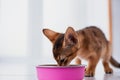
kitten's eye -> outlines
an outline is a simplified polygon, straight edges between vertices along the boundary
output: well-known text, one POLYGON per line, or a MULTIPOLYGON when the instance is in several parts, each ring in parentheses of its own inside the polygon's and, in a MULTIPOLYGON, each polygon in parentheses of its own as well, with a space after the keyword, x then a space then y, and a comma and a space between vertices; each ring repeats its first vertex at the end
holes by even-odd
POLYGON ((72 46, 72 44, 68 44, 67 46, 66 44, 66 48, 71 48, 72 46))

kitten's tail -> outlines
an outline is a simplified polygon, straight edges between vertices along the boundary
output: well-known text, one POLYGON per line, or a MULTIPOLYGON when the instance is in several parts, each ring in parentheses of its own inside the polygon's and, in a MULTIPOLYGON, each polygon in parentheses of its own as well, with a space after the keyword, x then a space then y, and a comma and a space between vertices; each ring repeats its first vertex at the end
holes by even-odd
POLYGON ((110 62, 114 67, 120 68, 120 63, 118 63, 111 55, 110 62))

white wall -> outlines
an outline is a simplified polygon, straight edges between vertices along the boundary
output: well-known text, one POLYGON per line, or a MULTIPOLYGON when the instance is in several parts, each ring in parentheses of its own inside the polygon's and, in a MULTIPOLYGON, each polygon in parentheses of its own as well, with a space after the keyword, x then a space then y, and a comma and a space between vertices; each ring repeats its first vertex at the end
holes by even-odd
MULTIPOLYGON (((84 27, 85 25, 86 27, 86 1, 84 0, 51 0, 53 1, 49 0, 44 0, 43 3, 43 27, 45 28, 49 28, 56 31, 64 33, 67 27, 70 26, 74 27, 75 29, 76 30, 84 27)), ((53 59, 52 50, 52 45, 51 43, 47 38, 43 37, 44 38, 43 41, 44 41, 43 43, 43 47, 44 61, 46 61, 45 58, 49 59, 50 64, 51 63, 53 63, 56 61, 53 59)))
POLYGON ((120 0, 112 0, 112 22, 113 26, 112 24, 113 39, 113 55, 120 63, 120 57, 119 59, 120 55, 120 35, 119 37, 120 31, 120 8, 119 10, 120 6, 120 0))
POLYGON ((43 4, 42 0, 29 0, 28 4, 29 2, 29 12, 28 16, 29 14, 28 23, 29 21, 28 30, 28 40, 27 44, 29 45, 27 45, 29 57, 30 62, 34 64, 35 65, 36 63, 36 65, 40 63, 41 62, 41 58, 43 57, 41 57, 43 53, 42 54, 43 49, 42 51, 42 44, 43 46, 42 41, 42 37, 43 39, 42 35, 42 31, 41 33, 42 29, 43 15, 42 14, 43 6, 42 2, 43 4))
MULTIPOLYGON (((65 32, 65 31, 68 26, 72 26, 76 29, 75 30, 83 28, 87 26, 94 25, 95 25, 101 28, 105 34, 108 39, 109 39, 109 30, 108 9, 108 0, 58 0, 51 0, 53 1, 48 0, 44 0, 43 3, 43 27, 49 28, 59 32, 65 32)), ((44 59, 42 60, 46 62, 44 63, 55 63, 55 60, 53 59, 52 50, 52 45, 50 41, 43 35, 43 55, 44 53, 43 57, 44 59), (50 60, 49 61, 45 60, 46 58, 50 60)))
MULTIPOLYGON (((52 45, 50 41, 43 35, 42 30, 44 27, 49 28, 59 32, 65 32, 65 31, 68 26, 72 26, 76 29, 75 30, 82 28, 86 26, 93 25, 98 25, 105 33, 108 37, 108 25, 107 4, 106 0, 81 0, 36 0, 26 0, 27 2, 28 3, 23 6, 27 5, 27 9, 21 9, 21 4, 23 3, 20 3, 15 0, 12 0, 17 2, 15 3, 19 5, 14 5, 19 7, 20 9, 21 10, 17 10, 17 8, 10 4, 9 6, 12 6, 13 8, 8 9, 8 12, 6 9, 2 11, 1 9, 1 11, 7 13, 5 14, 4 14, 0 12, 1 18, 2 16, 1 23, 3 18, 4 23, 4 27, 0 27, 0 40, 2 40, 0 43, 3 45, 0 45, 0 53, 2 53, 2 50, 9 51, 8 53, 12 53, 15 51, 10 51, 3 46, 7 46, 2 43, 6 43, 6 39, 9 44, 11 44, 7 47, 13 48, 16 47, 12 45, 17 45, 16 48, 18 48, 24 51, 20 54, 25 54, 25 59, 20 59, 18 58, 19 56, 15 58, 15 57, 11 59, 7 59, 8 62, 16 62, 15 64, 23 63, 30 64, 29 70, 34 72, 34 67, 39 64, 55 63, 57 62, 53 59, 52 50, 52 45), (15 30, 15 33, 11 33, 9 34, 8 30, 15 30), (4 35, 10 36, 8 37, 10 38, 5 39, 4 35), (17 34, 21 35, 16 37, 13 36, 17 34), (13 40, 13 42, 16 41, 16 43, 12 43, 11 41, 13 40), (21 40, 25 41, 22 44, 21 40), (22 27, 18 24, 24 25, 22 27), (11 15, 12 13, 12 16, 8 14, 10 12, 11 15), (23 27, 26 30, 22 30, 23 27), (6 18, 8 20, 5 22, 6 18), (21 15, 25 13, 25 15, 21 15), (15 21, 16 23, 12 22, 15 21), (7 32, 6 30, 7 28, 7 32), (19 31, 20 29, 20 33, 19 31)), ((9 8, 7 7, 6 7, 8 3, 7 2, 6 4, 7 0, 1 0, 4 1, 6 5, 2 5, 6 8, 9 8)), ((21 52, 15 52, 15 54, 17 54, 21 52)), ((1 62, 4 62, 5 58, 4 60, 1 62)), ((25 1, 23 0, 22 0, 23 2, 25 1)), ((13 54, 12 54, 13 56, 15 55, 13 54)), ((1 56, 0 58, 1 60, 1 56)))
POLYGON ((68 26, 72 26, 76 28, 78 28, 84 26, 85 26, 86 22, 85 23, 86 19, 86 1, 84 0, 51 0, 53 1, 48 0, 44 0, 43 3, 43 25, 44 27, 48 27, 53 29, 61 31, 65 30, 68 26))
POLYGON ((22 56, 26 56, 27 48, 27 43, 26 45, 27 40, 27 36, 28 20, 28 3, 27 1, 29 0, 19 0, 21 1, 17 0, 0 0, 0 56, 3 57, 3 56, 6 57, 22 56))
POLYGON ((102 29, 105 34, 108 40, 109 38, 109 22, 108 7, 108 0, 87 0, 87 4, 86 2, 87 6, 86 4, 87 8, 87 25, 95 25, 102 29))
POLYGON ((36 73, 35 71, 35 67, 41 63, 42 43, 42 35, 41 31, 42 25, 42 0, 4 0, 0 0, 0 68, 1 70, 0 74, 4 75, 5 74, 15 75, 22 74, 31 74, 36 73), (5 65, 6 69, 4 67, 5 65))

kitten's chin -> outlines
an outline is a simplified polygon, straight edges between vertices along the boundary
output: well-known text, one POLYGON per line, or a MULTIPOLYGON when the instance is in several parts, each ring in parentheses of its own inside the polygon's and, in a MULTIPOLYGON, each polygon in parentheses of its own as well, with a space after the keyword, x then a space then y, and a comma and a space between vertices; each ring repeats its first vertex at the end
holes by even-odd
POLYGON ((69 66, 69 64, 58 64, 58 66, 69 66))

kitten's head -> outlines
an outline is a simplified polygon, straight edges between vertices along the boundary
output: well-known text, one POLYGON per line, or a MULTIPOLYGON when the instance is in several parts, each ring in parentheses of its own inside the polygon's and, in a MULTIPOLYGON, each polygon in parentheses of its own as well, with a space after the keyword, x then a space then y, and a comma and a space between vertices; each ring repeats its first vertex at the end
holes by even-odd
POLYGON ((72 27, 68 27, 65 33, 64 34, 53 31, 49 29, 43 29, 43 32, 46 37, 53 43, 53 53, 54 57, 57 62, 59 66, 65 66, 69 65, 70 62, 75 58, 77 54, 76 53, 78 49, 78 43, 77 34, 72 27))

